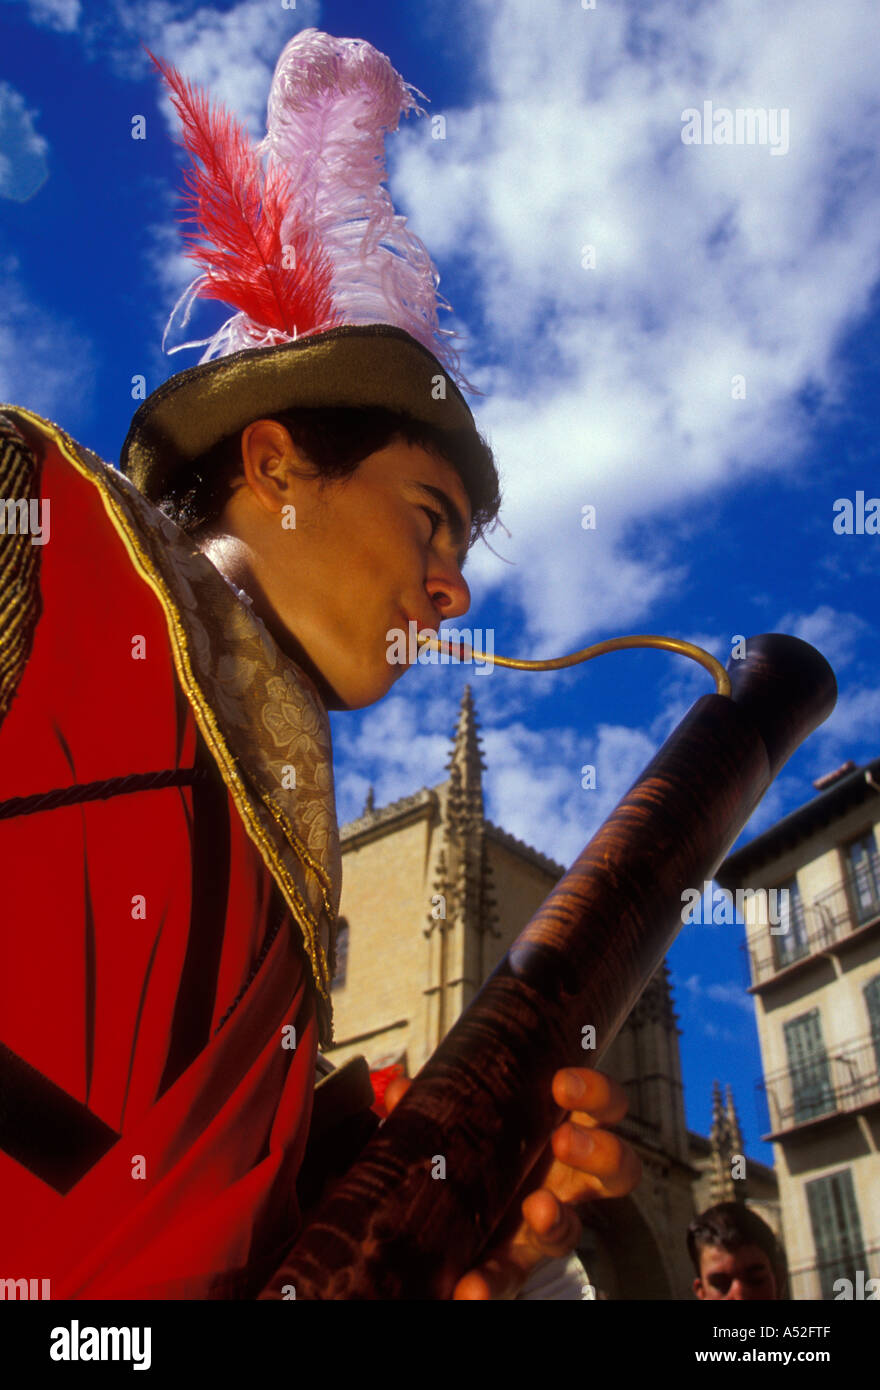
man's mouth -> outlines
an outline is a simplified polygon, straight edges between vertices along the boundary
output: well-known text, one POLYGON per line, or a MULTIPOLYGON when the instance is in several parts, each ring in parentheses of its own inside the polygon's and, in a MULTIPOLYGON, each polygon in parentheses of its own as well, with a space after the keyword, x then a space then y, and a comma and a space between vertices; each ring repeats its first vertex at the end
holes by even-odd
POLYGON ((409 623, 415 623, 417 634, 423 631, 427 631, 429 635, 436 636, 439 631, 439 623, 443 620, 430 619, 423 621, 416 617, 405 615, 406 623, 406 631, 409 632, 409 623))

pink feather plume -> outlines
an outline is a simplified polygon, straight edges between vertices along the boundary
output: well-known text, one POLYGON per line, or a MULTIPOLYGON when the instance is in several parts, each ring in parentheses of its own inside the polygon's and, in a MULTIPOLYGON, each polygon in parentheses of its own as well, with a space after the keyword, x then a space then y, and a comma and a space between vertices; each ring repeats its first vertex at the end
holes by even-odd
POLYGON ((336 38, 309 28, 289 41, 277 62, 268 102, 267 135, 254 147, 243 128, 222 107, 214 107, 172 67, 149 54, 167 84, 183 126, 183 142, 193 161, 185 176, 189 217, 196 230, 186 232, 187 253, 204 271, 177 304, 171 318, 186 301, 185 324, 194 297, 217 298, 239 310, 208 342, 202 361, 241 349, 270 345, 345 324, 387 323, 400 327, 425 345, 459 385, 472 390, 461 374, 452 331, 439 328, 438 310, 450 307, 438 292, 439 276, 425 246, 395 211, 385 185, 384 133, 397 130, 401 115, 424 114, 415 99, 422 94, 403 80, 386 57, 365 41, 336 38))
POLYGON ((183 128, 183 143, 193 163, 185 172, 187 216, 184 220, 196 228, 185 232, 186 254, 204 270, 195 291, 200 297, 218 299, 238 310, 239 347, 262 345, 267 338, 282 341, 335 326, 342 320, 334 313, 330 294, 331 266, 311 228, 295 216, 286 215, 286 184, 280 170, 270 170, 265 176, 258 153, 240 123, 181 76, 177 70, 149 53, 168 87, 183 128))
POLYGON ((332 294, 347 323, 391 322, 421 341, 462 385, 457 356, 449 341, 456 335, 439 327, 438 308, 450 308, 438 292, 439 276, 424 244, 408 229, 405 218, 395 213, 385 182, 384 134, 397 130, 401 115, 423 114, 415 97, 423 95, 403 80, 386 57, 365 41, 338 38, 307 28, 289 41, 278 60, 269 97, 266 136, 258 148, 268 159, 268 168, 287 179, 289 194, 284 235, 297 218, 313 227, 332 265, 332 294))

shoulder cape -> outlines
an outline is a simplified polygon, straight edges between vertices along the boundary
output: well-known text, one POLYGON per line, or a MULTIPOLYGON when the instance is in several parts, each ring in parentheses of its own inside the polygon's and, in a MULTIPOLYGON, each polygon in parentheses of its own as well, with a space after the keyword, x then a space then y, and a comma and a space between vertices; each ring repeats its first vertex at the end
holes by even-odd
MULTIPOLYGON (((321 1045, 330 1046, 333 1040, 329 986, 335 953, 335 929, 341 885, 341 861, 332 772, 332 743, 328 715, 311 680, 281 651, 267 630, 188 535, 145 498, 123 474, 77 443, 56 424, 24 408, 0 405, 0 413, 16 427, 39 464, 50 450, 94 486, 136 572, 157 596, 164 614, 177 677, 247 831, 271 873, 301 931, 318 998, 321 1045)), ((11 701, 27 657, 27 634, 38 618, 35 545, 18 546, 19 575, 0 608, 0 642, 6 657, 0 668, 0 719, 11 701)), ((6 449, 0 456, 0 499, 39 494, 33 479, 21 476, 23 450, 6 449)))

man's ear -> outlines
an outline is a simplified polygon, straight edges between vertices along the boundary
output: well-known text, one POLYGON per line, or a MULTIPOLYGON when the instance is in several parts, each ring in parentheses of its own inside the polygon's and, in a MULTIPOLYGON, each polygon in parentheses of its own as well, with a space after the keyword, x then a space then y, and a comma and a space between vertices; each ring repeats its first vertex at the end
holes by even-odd
POLYGON ((242 432, 240 439, 242 474, 255 497, 268 511, 277 512, 292 502, 296 475, 306 462, 297 449, 287 429, 281 422, 266 418, 251 422, 242 432))
POLYGON ((705 1296, 703 1290, 701 1278, 695 1278, 693 1281, 693 1288, 695 1295, 698 1299, 703 1300, 705 1296))

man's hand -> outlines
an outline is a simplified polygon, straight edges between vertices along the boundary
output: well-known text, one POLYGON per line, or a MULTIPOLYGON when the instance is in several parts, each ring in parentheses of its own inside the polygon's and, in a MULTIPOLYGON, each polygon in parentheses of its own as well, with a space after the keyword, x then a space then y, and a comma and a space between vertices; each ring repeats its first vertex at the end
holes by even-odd
MULTIPOLYGON (((490 1250, 480 1266, 461 1277, 452 1295, 455 1300, 513 1299, 535 1266, 546 1258, 565 1257, 575 1248, 582 1229, 577 1207, 592 1198, 622 1196, 632 1191, 641 1178, 641 1162, 631 1146, 614 1134, 599 1127, 602 1122, 613 1124, 624 1117, 629 1104, 620 1084, 596 1070, 575 1068, 557 1071, 551 1084, 555 1103, 572 1114, 553 1132, 545 1154, 539 1159, 535 1171, 544 1170, 543 1185, 529 1194, 521 1204, 522 1224, 490 1250)), ((385 1102, 389 1114, 412 1083, 408 1078, 395 1078, 386 1089, 385 1102)))

